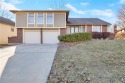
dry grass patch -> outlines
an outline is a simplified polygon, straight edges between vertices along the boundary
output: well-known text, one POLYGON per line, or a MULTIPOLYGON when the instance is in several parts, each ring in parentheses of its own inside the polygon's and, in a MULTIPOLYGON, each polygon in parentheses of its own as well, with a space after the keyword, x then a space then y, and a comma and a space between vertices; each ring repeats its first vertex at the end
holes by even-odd
POLYGON ((94 41, 86 42, 82 43, 75 46, 64 48, 58 48, 57 54, 55 58, 55 59, 50 75, 48 79, 48 83, 124 83, 125 81, 125 45, 125 41, 123 40, 92 40, 94 41))

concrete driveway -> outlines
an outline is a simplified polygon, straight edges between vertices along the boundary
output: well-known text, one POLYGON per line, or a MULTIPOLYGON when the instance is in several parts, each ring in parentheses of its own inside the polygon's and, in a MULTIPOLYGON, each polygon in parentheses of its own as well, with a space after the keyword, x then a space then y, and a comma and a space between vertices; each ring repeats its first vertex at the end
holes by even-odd
POLYGON ((46 45, 40 44, 42 45, 38 44, 39 45, 35 44, 37 45, 18 45, 16 46, 14 56, 10 57, 7 63, 0 80, 0 83, 46 83, 48 76, 50 72, 51 68, 57 48, 57 45, 46 45))
POLYGON ((12 57, 13 56, 15 52, 16 46, 7 46, 9 47, 0 48, 0 79, 1 77, 1 76, 6 65, 9 58, 10 57, 12 57))

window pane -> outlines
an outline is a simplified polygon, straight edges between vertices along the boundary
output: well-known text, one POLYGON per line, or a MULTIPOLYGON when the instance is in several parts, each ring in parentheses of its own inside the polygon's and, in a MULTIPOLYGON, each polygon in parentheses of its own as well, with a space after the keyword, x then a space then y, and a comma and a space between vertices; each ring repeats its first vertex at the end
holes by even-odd
POLYGON ((83 27, 82 30, 82 32, 85 32, 85 27, 83 27))
POLYGON ((80 32, 85 32, 85 26, 81 26, 81 28, 80 32))
POLYGON ((67 30, 69 31, 67 31, 69 35, 70 33, 70 28, 69 26, 67 30))
POLYGON ((78 33, 79 31, 78 27, 75 27, 75 33, 78 33))
POLYGON ((93 26, 93 30, 92 28, 93 32, 100 32, 101 31, 101 27, 99 26, 93 26))
POLYGON ((53 14, 47 14, 47 24, 53 24, 53 14))
POLYGON ((74 27, 71 27, 71 33, 74 33, 74 27))
POLYGON ((81 32, 81 27, 79 27, 79 32, 81 32))
POLYGON ((11 32, 14 32, 14 28, 11 28, 11 32))
POLYGON ((43 14, 38 14, 38 24, 43 24, 43 14))
POLYGON ((28 23, 34 23, 34 14, 29 14, 28 17, 28 23))

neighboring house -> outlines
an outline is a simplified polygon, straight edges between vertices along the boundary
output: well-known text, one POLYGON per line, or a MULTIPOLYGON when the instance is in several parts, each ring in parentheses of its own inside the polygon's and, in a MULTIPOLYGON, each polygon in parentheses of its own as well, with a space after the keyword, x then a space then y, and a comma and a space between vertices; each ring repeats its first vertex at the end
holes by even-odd
POLYGON ((17 35, 17 31, 15 27, 15 23, 9 19, 2 17, 0 17, 0 44, 8 44, 8 37, 12 37, 17 35))
POLYGON ((17 37, 10 38, 9 41, 9 42, 14 43, 25 43, 29 44, 42 43, 50 43, 48 44, 58 43, 58 35, 74 33, 81 32, 94 32, 92 31, 107 32, 108 30, 109 25, 110 27, 110 23, 104 21, 97 18, 68 18, 69 14, 69 11, 65 10, 11 10, 16 16, 16 23, 15 25, 17 29, 17 37))

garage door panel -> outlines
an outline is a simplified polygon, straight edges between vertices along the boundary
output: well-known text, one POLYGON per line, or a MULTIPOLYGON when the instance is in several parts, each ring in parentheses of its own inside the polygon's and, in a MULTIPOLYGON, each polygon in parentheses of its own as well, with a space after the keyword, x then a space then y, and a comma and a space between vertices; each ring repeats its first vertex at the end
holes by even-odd
POLYGON ((54 44, 59 43, 58 37, 59 33, 59 30, 43 30, 43 43, 50 44, 54 44))
POLYGON ((41 43, 41 38, 40 34, 41 36, 40 31, 25 31, 24 34, 24 43, 31 44, 37 44, 41 43))

